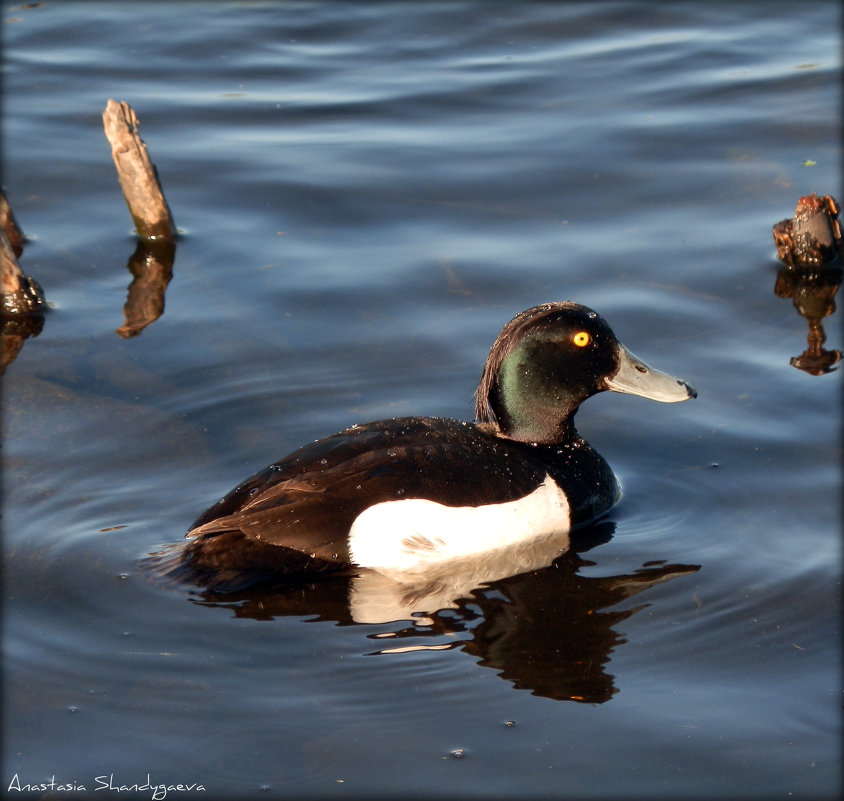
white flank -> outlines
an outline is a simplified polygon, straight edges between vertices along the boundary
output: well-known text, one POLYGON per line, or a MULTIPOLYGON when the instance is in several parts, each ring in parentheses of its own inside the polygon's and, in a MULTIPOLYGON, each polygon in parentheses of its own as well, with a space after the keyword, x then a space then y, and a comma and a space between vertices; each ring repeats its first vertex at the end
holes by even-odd
POLYGON ((377 569, 400 571, 419 569, 517 544, 550 534, 566 532, 570 527, 569 505, 563 492, 547 474, 543 484, 530 494, 514 501, 477 507, 450 507, 425 499, 405 499, 380 503, 367 509, 356 518, 349 533, 350 557, 356 564, 377 569))

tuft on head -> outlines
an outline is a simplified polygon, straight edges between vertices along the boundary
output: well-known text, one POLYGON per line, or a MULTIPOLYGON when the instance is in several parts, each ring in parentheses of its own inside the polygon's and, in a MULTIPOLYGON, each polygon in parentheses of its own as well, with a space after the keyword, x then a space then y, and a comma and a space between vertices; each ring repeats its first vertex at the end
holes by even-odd
POLYGON ((522 311, 507 323, 501 331, 492 346, 475 396, 475 418, 479 422, 499 423, 503 411, 499 406, 496 388, 496 377, 503 362, 513 349, 522 339, 526 331, 560 312, 578 310, 587 314, 596 315, 592 310, 574 302, 567 301, 541 304, 522 311))

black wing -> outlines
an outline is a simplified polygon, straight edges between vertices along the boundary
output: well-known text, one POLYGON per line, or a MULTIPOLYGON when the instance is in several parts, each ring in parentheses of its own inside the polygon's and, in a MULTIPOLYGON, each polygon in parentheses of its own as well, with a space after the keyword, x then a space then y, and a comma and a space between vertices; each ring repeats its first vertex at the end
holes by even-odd
POLYGON ((228 531, 240 531, 245 537, 268 544, 296 549, 311 557, 340 563, 349 562, 346 538, 354 519, 369 505, 404 498, 430 498, 449 506, 478 505, 514 500, 531 492, 545 479, 546 470, 540 462, 515 456, 508 444, 471 424, 434 418, 408 418, 378 422, 356 427, 308 445, 246 480, 197 519, 188 534, 190 538, 228 531))

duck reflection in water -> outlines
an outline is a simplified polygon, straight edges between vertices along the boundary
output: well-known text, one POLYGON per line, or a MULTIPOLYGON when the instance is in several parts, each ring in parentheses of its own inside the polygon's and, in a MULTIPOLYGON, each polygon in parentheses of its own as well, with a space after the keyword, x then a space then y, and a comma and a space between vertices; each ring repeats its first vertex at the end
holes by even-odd
POLYGON ((632 573, 601 577, 582 576, 581 569, 596 564, 581 557, 584 552, 611 539, 615 523, 605 522, 591 525, 573 536, 573 549, 560 554, 561 543, 553 538, 517 554, 510 552, 443 571, 427 572, 412 581, 398 581, 374 570, 358 569, 352 573, 288 576, 275 585, 222 595, 206 589, 191 596, 194 603, 231 609, 235 617, 267 621, 284 616, 307 617, 311 623, 333 621, 341 625, 405 622, 411 624, 368 636, 382 646, 372 654, 393 655, 414 651, 462 649, 518 688, 544 698, 602 704, 615 694, 614 677, 605 670, 614 649, 627 641, 614 627, 650 604, 619 608, 620 603, 655 585, 696 572, 700 566, 653 562, 632 573), (514 563, 523 571, 511 576, 514 563))

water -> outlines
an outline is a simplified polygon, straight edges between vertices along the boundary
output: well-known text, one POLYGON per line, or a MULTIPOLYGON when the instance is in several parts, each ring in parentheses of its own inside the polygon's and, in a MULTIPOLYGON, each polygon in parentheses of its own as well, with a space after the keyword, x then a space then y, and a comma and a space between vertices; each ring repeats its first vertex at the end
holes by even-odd
MULTIPOLYGON (((622 797, 821 798, 838 793, 840 749, 840 371, 815 376, 788 363, 806 349, 808 322, 774 288, 779 270, 770 229, 809 191, 841 197, 839 11, 835 3, 692 3, 384 4, 306 3, 70 3, 4 7, 3 185, 29 241, 20 265, 43 285, 53 309, 4 374, 4 624, 3 783, 74 783, 77 797, 107 785, 201 783, 207 797, 622 797), (579 429, 613 466, 625 487, 622 503, 554 566, 472 587, 479 577, 453 577, 456 593, 407 599, 353 578, 292 582, 285 592, 222 599, 151 583, 138 567, 144 555, 178 539, 198 513, 248 474, 303 444, 357 422, 412 413, 469 418, 480 367, 498 330, 517 310, 554 299, 574 299, 598 309, 633 352, 697 386, 699 399, 674 407, 607 393, 590 400, 578 414, 579 429), (181 233, 163 315, 130 339, 119 336, 135 244, 99 117, 110 97, 133 104, 181 233)), ((842 348, 839 316, 826 318, 827 350, 842 348)), ((112 795, 152 797, 142 788, 112 795)))

